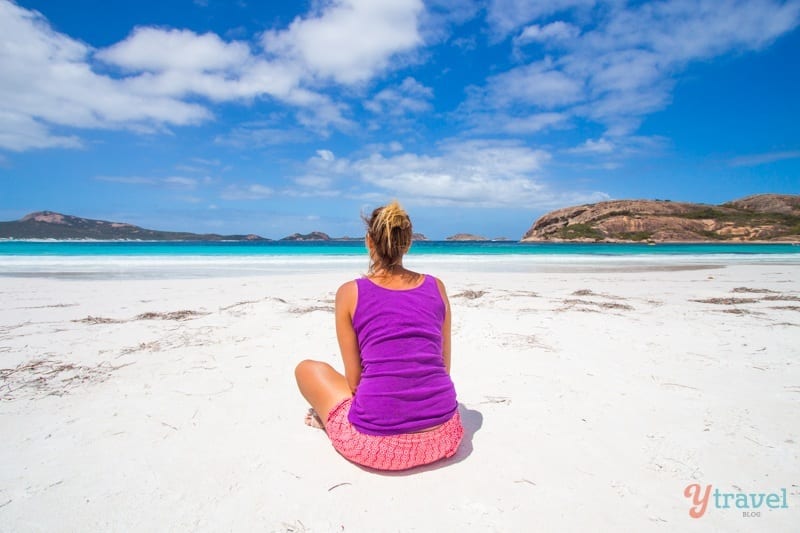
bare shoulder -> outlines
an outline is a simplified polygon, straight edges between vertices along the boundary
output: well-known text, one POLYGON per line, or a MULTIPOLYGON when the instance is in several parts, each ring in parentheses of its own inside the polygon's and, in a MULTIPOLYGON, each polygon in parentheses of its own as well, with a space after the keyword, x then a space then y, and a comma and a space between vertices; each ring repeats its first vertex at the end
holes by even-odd
POLYGON ((434 276, 431 276, 436 282, 440 293, 445 300, 447 297, 447 293, 446 288, 442 280, 434 276))
POLYGON ((336 298, 337 302, 341 300, 344 301, 350 301, 354 300, 357 296, 357 284, 355 280, 350 281, 346 282, 339 287, 336 294, 336 298))

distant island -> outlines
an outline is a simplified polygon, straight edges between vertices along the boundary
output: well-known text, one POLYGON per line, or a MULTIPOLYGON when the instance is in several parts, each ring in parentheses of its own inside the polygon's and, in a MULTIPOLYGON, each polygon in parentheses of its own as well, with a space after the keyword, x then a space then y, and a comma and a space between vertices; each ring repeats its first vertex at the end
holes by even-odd
POLYGON ((0 222, 0 239, 45 239, 68 240, 139 240, 162 241, 267 241, 271 240, 254 234, 238 235, 200 234, 185 232, 176 232, 152 230, 125 223, 89 219, 47 211, 42 211, 29 214, 16 221, 0 222))
MULTIPOLYGON (((283 241, 335 241, 363 241, 365 237, 350 237, 346 236, 337 238, 333 238, 324 232, 316 231, 305 234, 295 233, 279 240, 283 241)), ((413 233, 412 238, 413 241, 423 241, 428 240, 425 235, 418 233, 413 233)))
POLYGON ((279 240, 284 241, 297 241, 301 242, 310 241, 329 241, 333 240, 330 236, 322 232, 315 231, 307 234, 294 233, 279 240))
POLYGON ((719 205, 674 202, 667 200, 618 200, 565 208, 553 211, 539 218, 522 238, 521 242, 715 242, 800 242, 800 195, 763 194, 751 196, 719 205))
POLYGON ((446 238, 447 241, 488 241, 489 239, 478 235, 465 233, 460 233, 453 235, 446 238))

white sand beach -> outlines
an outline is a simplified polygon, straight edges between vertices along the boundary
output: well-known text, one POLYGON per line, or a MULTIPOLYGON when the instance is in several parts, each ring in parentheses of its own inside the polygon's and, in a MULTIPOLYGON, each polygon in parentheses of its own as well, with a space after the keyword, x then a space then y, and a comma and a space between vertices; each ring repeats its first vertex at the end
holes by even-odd
POLYGON ((0 531, 356 531, 795 531, 800 520, 800 265, 777 263, 696 268, 619 268, 502 272, 427 269, 447 284, 453 311, 453 376, 467 433, 460 452, 451 460, 401 474, 380 474, 352 465, 334 451, 323 432, 303 425, 306 404, 296 389, 292 368, 303 358, 323 359, 341 368, 333 326, 332 302, 337 285, 360 274, 346 264, 328 271, 185 279, 98 279, 79 277, 0 277, 0 531), (722 493, 785 493, 787 508, 716 508, 713 496, 703 517, 690 518, 691 500, 683 495, 688 484, 710 485, 722 493))

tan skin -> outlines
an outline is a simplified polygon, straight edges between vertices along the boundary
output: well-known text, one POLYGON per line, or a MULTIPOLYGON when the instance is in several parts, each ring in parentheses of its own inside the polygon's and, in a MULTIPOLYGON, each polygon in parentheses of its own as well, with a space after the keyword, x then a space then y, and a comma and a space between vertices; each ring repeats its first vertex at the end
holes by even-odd
MULTIPOLYGON (((315 420, 311 412, 305 421, 310 425, 321 425, 326 421, 331 410, 344 400, 353 396, 358 386, 361 376, 361 363, 360 352, 352 321, 357 302, 357 286, 355 281, 349 281, 341 286, 337 291, 335 302, 335 319, 337 338, 345 370, 344 376, 327 363, 313 360, 305 360, 296 365, 295 376, 301 393, 309 403, 318 418, 315 420)), ((367 276, 371 281, 384 288, 395 290, 407 290, 419 286, 423 281, 423 275, 404 268, 401 262, 390 269, 380 269, 367 276)), ((445 307, 445 318, 442 329, 442 353, 446 370, 450 374, 451 339, 451 315, 449 302, 444 285, 440 280, 436 279, 445 307)), ((366 243, 371 256, 374 256, 374 245, 368 235, 366 243)))

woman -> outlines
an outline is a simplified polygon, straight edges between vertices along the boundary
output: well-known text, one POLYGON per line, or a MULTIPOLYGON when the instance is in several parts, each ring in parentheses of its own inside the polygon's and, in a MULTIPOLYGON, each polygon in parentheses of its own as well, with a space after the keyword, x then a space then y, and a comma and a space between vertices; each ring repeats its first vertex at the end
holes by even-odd
POLYGON ((365 277, 345 283, 337 290, 335 306, 336 333, 345 369, 344 376, 325 362, 306 360, 297 365, 295 373, 300 391, 312 407, 305 421, 310 425, 324 427, 335 449, 346 458, 360 465, 383 470, 403 470, 453 456, 463 435, 454 386, 450 376, 450 309, 444 286, 439 279, 407 270, 401 263, 411 244, 412 226, 408 215, 396 201, 374 210, 367 222, 366 243, 370 258, 370 269, 365 277))

